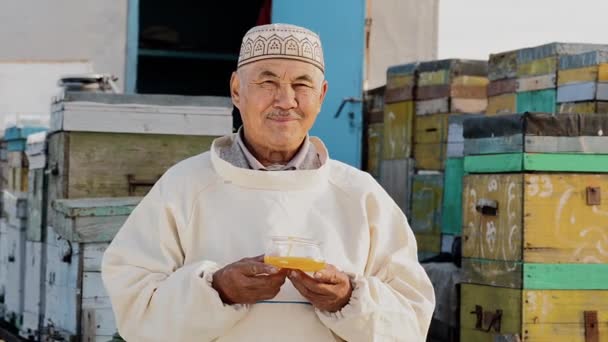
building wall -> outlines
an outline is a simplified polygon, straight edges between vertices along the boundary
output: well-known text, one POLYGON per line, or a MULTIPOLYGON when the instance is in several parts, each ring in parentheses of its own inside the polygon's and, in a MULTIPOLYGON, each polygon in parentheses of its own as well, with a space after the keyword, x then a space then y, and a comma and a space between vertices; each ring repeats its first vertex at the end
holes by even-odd
POLYGON ((119 77, 119 86, 124 86, 127 33, 127 0, 43 0, 0 0, 0 61, 31 61, 86 60, 92 63, 94 71, 100 73, 110 73, 119 77))
POLYGON ((372 89, 384 85, 386 81, 386 71, 389 66, 420 60, 428 60, 437 58, 438 43, 439 0, 367 0, 368 8, 368 18, 371 17, 369 42, 367 46, 366 75, 365 89, 372 89))

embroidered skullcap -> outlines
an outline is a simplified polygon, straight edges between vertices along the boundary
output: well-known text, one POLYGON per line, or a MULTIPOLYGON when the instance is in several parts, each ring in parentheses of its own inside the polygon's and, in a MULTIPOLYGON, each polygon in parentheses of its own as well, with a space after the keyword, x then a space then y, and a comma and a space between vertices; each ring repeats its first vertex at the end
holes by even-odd
POLYGON ((238 61, 238 67, 260 60, 275 58, 290 59, 298 60, 312 64, 324 72, 324 62, 321 42, 319 36, 313 32, 305 28, 293 25, 285 24, 269 24, 254 27, 247 32, 243 38, 238 61))

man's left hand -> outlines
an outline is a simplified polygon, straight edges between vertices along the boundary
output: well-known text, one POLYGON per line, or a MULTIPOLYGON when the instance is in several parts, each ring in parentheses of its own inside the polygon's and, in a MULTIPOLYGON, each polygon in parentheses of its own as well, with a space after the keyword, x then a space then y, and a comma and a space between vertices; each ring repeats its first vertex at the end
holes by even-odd
POLYGON ((350 279, 346 274, 340 271, 335 266, 327 264, 326 268, 314 274, 314 278, 299 270, 291 270, 288 276, 295 288, 307 299, 311 302, 314 307, 322 311, 336 312, 342 309, 349 301, 353 290, 350 279))

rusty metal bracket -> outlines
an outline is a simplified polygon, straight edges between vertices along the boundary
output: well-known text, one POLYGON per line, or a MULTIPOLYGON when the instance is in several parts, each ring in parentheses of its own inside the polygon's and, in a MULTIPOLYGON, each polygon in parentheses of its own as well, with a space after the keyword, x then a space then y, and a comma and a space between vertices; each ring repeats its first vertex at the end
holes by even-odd
POLYGON ((475 329, 481 331, 490 332, 493 328, 495 332, 500 333, 501 327, 501 322, 503 311, 498 309, 494 312, 488 311, 484 311, 482 306, 476 305, 474 310, 469 313, 476 315, 476 322, 475 329), (484 325, 487 325, 487 328, 484 328, 484 325))
POLYGON ((151 187, 160 179, 160 175, 155 179, 150 180, 136 179, 134 175, 132 174, 128 174, 127 177, 129 188, 128 190, 129 196, 134 196, 137 188, 140 187, 151 187))
POLYGON ((586 204, 590 206, 597 205, 601 205, 601 188, 599 187, 591 187, 591 186, 586 188, 586 204))
POLYGON ((599 329, 598 324, 597 311, 585 311, 584 314, 585 336, 585 342, 600 342, 599 335, 599 329))
POLYGON ((477 202, 475 207, 477 212, 478 212, 482 215, 487 216, 497 216, 498 212, 498 202, 494 200, 491 200, 482 198, 477 201, 477 202))

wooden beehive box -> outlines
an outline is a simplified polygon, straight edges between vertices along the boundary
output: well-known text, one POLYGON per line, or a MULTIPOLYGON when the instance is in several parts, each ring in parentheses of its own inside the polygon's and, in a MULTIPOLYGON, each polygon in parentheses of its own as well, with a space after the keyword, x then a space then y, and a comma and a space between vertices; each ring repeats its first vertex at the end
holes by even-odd
POLYGON ((441 214, 443 190, 443 174, 437 173, 431 174, 418 174, 413 177, 412 192, 412 197, 410 225, 415 234, 418 245, 418 250, 421 257, 437 254, 440 252, 441 244, 441 214))
POLYGON ((412 156, 414 128, 414 101, 404 101, 384 105, 384 118, 383 122, 384 126, 382 152, 382 160, 404 159, 409 158, 412 156))
POLYGON ((461 328, 460 340, 470 342, 521 341, 584 342, 596 342, 605 341, 608 336, 608 291, 560 290, 524 290, 469 284, 461 284, 460 318, 461 328))
POLYGON ((25 154, 27 136, 47 129, 41 126, 35 126, 15 124, 6 128, 4 134, 4 138, 7 144, 7 156, 8 170, 7 189, 13 192, 26 193, 28 189, 27 180, 28 182, 28 169, 27 158, 25 154))
POLYGON ((129 95, 67 92, 53 107, 50 135, 48 143, 49 203, 59 198, 114 197, 144 195, 161 175, 170 167, 180 161, 208 150, 214 138, 232 133, 231 101, 227 98, 154 95, 129 95))
POLYGON ((414 100, 414 91, 416 83, 416 71, 418 64, 416 63, 410 63, 408 64, 398 65, 387 68, 387 80, 385 98, 385 103, 389 104, 392 103, 414 100))
POLYGON ((488 76, 489 82, 487 91, 488 95, 488 105, 486 111, 487 114, 516 113, 517 70, 517 51, 508 51, 490 55, 488 63, 488 76))
POLYGON ((465 172, 479 173, 533 171, 604 172, 608 169, 608 146, 604 131, 608 131, 608 117, 601 114, 563 114, 555 116, 547 114, 534 113, 523 115, 505 115, 468 119, 464 121, 465 153, 465 172))
POLYGON ((590 103, 608 101, 608 51, 593 51, 584 54, 561 56, 559 60, 557 103, 573 103, 586 101, 590 103))
POLYGON ((80 340, 87 341, 111 340, 116 328, 109 298, 103 286, 100 273, 102 256, 109 243, 142 198, 136 197, 126 198, 94 198, 59 200, 53 202, 52 209, 55 213, 47 229, 46 277, 45 286, 46 309, 44 315, 45 333, 53 332, 68 341, 80 340))
POLYGON ((464 158, 448 158, 446 161, 446 167, 444 177, 444 189, 441 213, 441 227, 442 234, 457 236, 461 235, 462 227, 462 197, 464 169, 464 158))
POLYGON ((365 162, 364 169, 371 174, 374 178, 379 179, 380 169, 380 162, 382 155, 381 149, 383 140, 384 100, 386 87, 379 87, 365 92, 364 106, 365 110, 364 114, 365 118, 365 141, 364 150, 365 162))
POLYGON ((416 115, 422 115, 444 113, 479 113, 485 111, 487 104, 487 87, 488 83, 487 74, 488 70, 486 61, 464 60, 451 59, 445 60, 423 62, 419 64, 418 69, 416 93, 416 115))
POLYGON ((445 166, 445 162, 447 150, 448 138, 448 114, 433 114, 435 115, 416 116, 415 122, 414 145, 414 158, 416 161, 416 168, 420 170, 443 170, 445 166))
POLYGON ((401 160, 382 160, 380 166, 380 183, 395 202, 401 209, 405 215, 409 218, 411 210, 412 178, 414 174, 414 159, 403 159, 401 160))

